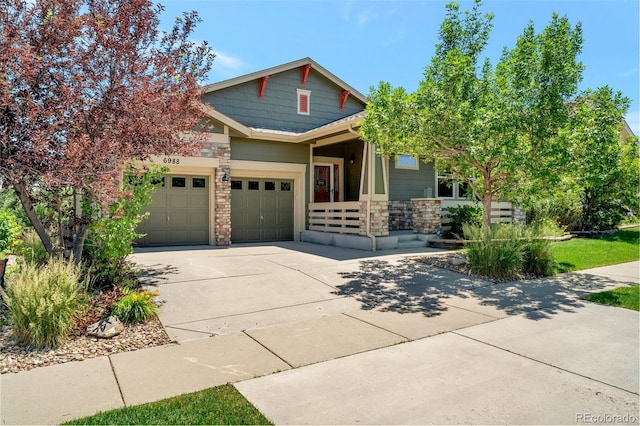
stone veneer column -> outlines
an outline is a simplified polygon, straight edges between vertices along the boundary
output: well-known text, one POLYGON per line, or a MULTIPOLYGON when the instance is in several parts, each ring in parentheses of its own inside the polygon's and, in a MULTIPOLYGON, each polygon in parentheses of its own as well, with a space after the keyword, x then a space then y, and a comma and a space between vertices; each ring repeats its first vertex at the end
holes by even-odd
POLYGON ((369 213, 370 226, 369 232, 374 236, 389 236, 389 218, 388 201, 370 201, 371 212, 367 212, 367 201, 360 201, 360 220, 359 235, 367 235, 366 223, 367 215, 369 213))
POLYGON ((208 156, 219 159, 219 167, 216 169, 214 186, 215 192, 215 217, 213 223, 215 230, 215 244, 219 246, 228 246, 231 242, 231 200, 230 177, 230 144, 209 143, 207 149, 202 150, 208 156), (222 179, 225 173, 229 179, 224 183, 222 179))
POLYGON ((435 234, 442 224, 441 207, 441 200, 430 198, 416 198, 411 200, 413 203, 413 228, 414 232, 422 234, 435 234))

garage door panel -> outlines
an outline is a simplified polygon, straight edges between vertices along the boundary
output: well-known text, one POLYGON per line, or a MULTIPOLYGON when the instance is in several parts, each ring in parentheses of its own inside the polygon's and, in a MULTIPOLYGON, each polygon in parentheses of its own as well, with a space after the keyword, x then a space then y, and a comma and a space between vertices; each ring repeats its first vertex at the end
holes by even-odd
POLYGON ((208 194, 204 193, 205 194, 191 194, 190 196, 189 203, 189 207, 199 209, 208 209, 208 205, 209 203, 208 198, 208 194))
POLYGON ((240 179, 232 178, 232 193, 231 199, 232 205, 232 242, 247 242, 293 240, 293 181, 287 180, 246 178, 240 179))
POLYGON ((188 203, 189 199, 188 194, 184 193, 175 193, 171 194, 168 200, 167 204, 167 208, 172 209, 188 207, 188 203))
POLYGON ((203 229, 208 227, 208 215, 206 212, 202 212, 198 211, 199 212, 193 212, 190 214, 189 223, 192 228, 199 228, 203 229))

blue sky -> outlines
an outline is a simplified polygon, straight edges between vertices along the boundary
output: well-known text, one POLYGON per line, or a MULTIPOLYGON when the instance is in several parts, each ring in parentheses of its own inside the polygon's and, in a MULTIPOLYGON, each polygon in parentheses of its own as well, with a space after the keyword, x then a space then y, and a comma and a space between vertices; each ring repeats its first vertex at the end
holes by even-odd
MULTIPOLYGON (((439 27, 445 15, 444 1, 434 0, 296 0, 283 1, 267 0, 164 0, 165 12, 161 15, 162 26, 168 28, 183 11, 197 10, 203 21, 196 30, 194 39, 208 41, 217 54, 208 83, 216 82, 306 57, 310 57, 366 96, 381 79, 411 91, 415 90, 434 52, 439 27)), ((494 25, 486 55, 496 62, 504 46, 512 47, 529 20, 533 21, 538 31, 545 27, 554 11, 567 16, 572 24, 582 22, 584 42, 580 59, 586 67, 581 89, 606 85, 623 92, 632 102, 626 120, 636 135, 640 135, 639 50, 639 2, 635 0, 567 0, 563 1, 485 0, 482 11, 495 13, 494 25)), ((461 0, 461 8, 466 9, 472 6, 471 1, 461 0)))

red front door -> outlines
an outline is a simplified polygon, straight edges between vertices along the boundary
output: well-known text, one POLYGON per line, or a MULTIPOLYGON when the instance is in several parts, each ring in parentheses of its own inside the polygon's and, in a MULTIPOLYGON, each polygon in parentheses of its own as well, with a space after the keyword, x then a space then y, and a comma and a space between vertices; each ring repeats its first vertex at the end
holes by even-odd
POLYGON ((331 199, 331 181, 330 177, 331 167, 329 166, 322 166, 316 165, 314 168, 314 202, 329 202, 331 199))
POLYGON ((314 167, 314 202, 340 202, 340 164, 316 164, 314 167))

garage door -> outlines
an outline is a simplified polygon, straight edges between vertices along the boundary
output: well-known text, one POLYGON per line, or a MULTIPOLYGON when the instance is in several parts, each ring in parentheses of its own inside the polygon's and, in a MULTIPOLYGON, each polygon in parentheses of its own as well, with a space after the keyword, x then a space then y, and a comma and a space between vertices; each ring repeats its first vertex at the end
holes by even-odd
POLYGON ((138 232, 148 234, 138 241, 138 245, 176 245, 209 244, 209 180, 207 176, 166 175, 164 179, 163 186, 155 191, 152 204, 148 207, 149 217, 139 225, 138 232))
POLYGON ((293 240, 293 180, 265 179, 255 179, 251 178, 237 179, 232 178, 231 183, 231 238, 232 242, 253 242, 293 240))

